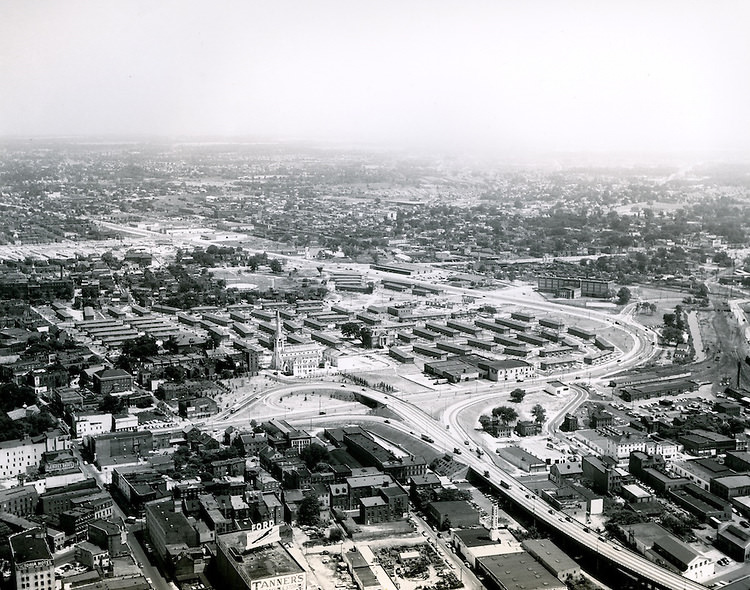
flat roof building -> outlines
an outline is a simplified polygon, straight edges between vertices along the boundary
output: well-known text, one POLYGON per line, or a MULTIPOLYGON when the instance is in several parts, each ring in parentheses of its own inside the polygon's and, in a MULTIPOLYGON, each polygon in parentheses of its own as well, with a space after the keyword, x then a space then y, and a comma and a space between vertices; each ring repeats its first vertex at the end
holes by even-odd
POLYGON ((482 557, 477 560, 477 569, 479 573, 484 575, 492 587, 504 590, 565 590, 567 586, 547 571, 543 565, 537 561, 526 551, 519 553, 512 553, 494 556, 482 557))
POLYGON ((307 586, 307 578, 305 570, 287 550, 279 543, 278 528, 274 527, 263 531, 238 531, 217 536, 216 575, 216 587, 230 588, 234 590, 268 590, 280 588, 284 590, 305 590, 307 586))
POLYGON ((36 528, 13 535, 9 539, 15 577, 15 589, 20 590, 54 590, 56 586, 54 571, 54 562, 45 538, 45 534, 41 528, 36 528))
POLYGON ((476 567, 476 562, 478 558, 524 551, 520 544, 507 529, 496 530, 493 534, 496 538, 492 539, 488 530, 482 527, 454 530, 452 541, 453 545, 462 558, 469 563, 471 567, 476 567))
POLYGON ((521 547, 546 567, 548 571, 560 580, 564 581, 581 574, 581 568, 572 558, 549 539, 527 539, 521 543, 521 547))

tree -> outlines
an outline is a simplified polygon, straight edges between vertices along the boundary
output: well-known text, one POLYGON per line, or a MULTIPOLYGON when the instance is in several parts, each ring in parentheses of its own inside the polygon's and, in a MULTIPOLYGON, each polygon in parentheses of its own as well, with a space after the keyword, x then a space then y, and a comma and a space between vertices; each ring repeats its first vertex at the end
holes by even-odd
POLYGON ((328 541, 331 543, 337 543, 343 540, 343 534, 341 530, 337 527, 331 527, 328 532, 328 541))
POLYGON ((663 316, 663 322, 666 327, 672 327, 675 325, 676 315, 673 313, 665 313, 663 316))
POLYGON ((346 322, 341 325, 341 331, 343 336, 346 337, 359 338, 360 334, 360 325, 355 322, 346 322))
POLYGON ((746 425, 745 421, 735 417, 730 417, 727 421, 726 428, 730 434, 736 434, 741 433, 745 431, 746 425))
POLYGON ((543 423, 546 418, 546 411, 541 404, 535 404, 532 409, 531 412, 535 419, 537 423, 543 423))
POLYGON ((693 532, 693 528, 697 528, 701 525, 693 515, 678 514, 666 512, 661 518, 661 525, 671 533, 685 541, 689 541, 694 540, 695 536, 693 532))
POLYGON ((566 581, 567 590, 600 590, 600 586, 599 586, 581 574, 577 576, 570 575, 566 581))
POLYGON ((665 343, 675 342, 676 343, 683 343, 683 332, 677 328, 673 326, 668 326, 663 329, 661 333, 662 338, 665 343))
POLYGON ((146 357, 154 356, 158 354, 158 347, 155 339, 151 336, 145 335, 135 339, 124 341, 122 348, 122 355, 138 359, 146 357))
POLYGON ((359 331, 359 337, 362 343, 365 348, 372 348, 372 338, 373 334, 371 329, 366 326, 362 326, 359 331))
POLYGON ((514 403, 521 403, 525 397, 527 391, 517 388, 510 392, 510 401, 514 403))
POLYGON ((626 305, 630 301, 631 297, 631 292, 628 288, 623 286, 618 290, 617 295, 617 303, 620 305, 626 305))
POLYGON ((300 453, 300 457, 305 463, 309 470, 313 470, 318 463, 328 460, 329 454, 328 450, 322 445, 315 443, 311 443, 311 444, 303 448, 300 453))
POLYGON ((185 368, 178 365, 169 365, 165 370, 164 375, 168 380, 173 381, 177 383, 181 383, 185 380, 186 372, 185 368))
POLYGON ((105 395, 99 405, 98 410, 105 413, 117 414, 121 412, 125 409, 125 403, 124 399, 110 395, 105 395))
POLYGON ((716 253, 713 257, 713 262, 723 267, 728 267, 733 265, 733 259, 728 255, 726 251, 721 251, 716 253))
POLYGON ((20 387, 14 383, 10 382, 0 386, 0 411, 5 412, 21 407, 25 405, 29 406, 35 404, 37 400, 36 395, 32 389, 26 386, 20 387))
POLYGON ((441 488, 435 492, 435 501, 443 502, 446 501, 469 501, 471 498, 471 494, 468 490, 441 488))
POLYGON ((278 274, 282 272, 282 263, 277 259, 272 259, 269 263, 269 265, 270 269, 273 273, 278 274))
POLYGON ((479 418, 479 422, 481 427, 483 430, 488 432, 492 430, 492 420, 489 416, 485 415, 481 415, 479 418))
POLYGON ((492 409, 492 415, 500 420, 505 424, 512 422, 518 418, 518 413, 514 408, 506 406, 500 406, 492 409))
POLYGON ((306 495, 300 503, 298 510, 298 521, 300 525, 313 526, 319 523, 320 516, 320 508, 317 498, 313 495, 306 495))

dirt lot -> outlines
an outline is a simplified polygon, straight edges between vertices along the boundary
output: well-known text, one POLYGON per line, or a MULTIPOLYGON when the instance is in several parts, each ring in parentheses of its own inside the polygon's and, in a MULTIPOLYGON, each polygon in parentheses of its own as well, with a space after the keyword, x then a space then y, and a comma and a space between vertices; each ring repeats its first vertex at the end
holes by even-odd
POLYGON ((411 544, 413 543, 397 544, 400 540, 391 540, 387 546, 376 546, 370 547, 388 576, 398 584, 402 590, 415 590, 419 587, 429 587, 441 583, 443 588, 457 588, 462 586, 454 573, 455 569, 451 569, 439 550, 432 545, 427 543, 411 544), (407 559, 399 559, 399 556, 405 554, 415 555, 415 557, 407 559))
MULTIPOLYGON (((371 552, 376 559, 374 569, 380 570, 379 575, 383 574, 398 584, 402 590, 415 590, 419 587, 424 588, 440 584, 440 588, 457 588, 461 585, 449 564, 451 560, 442 554, 442 550, 425 541, 424 537, 413 532, 413 527, 404 521, 405 527, 394 531, 393 523, 380 527, 363 527, 372 530, 370 536, 365 532, 364 537, 372 536, 371 540, 357 541, 356 546, 364 553, 371 552), (399 560, 399 554, 410 553, 419 555, 407 560, 399 560)), ((346 541, 342 544, 310 547, 306 552, 305 557, 311 568, 310 582, 315 582, 324 590, 333 590, 337 588, 356 588, 342 558, 352 545, 352 541, 346 541)))

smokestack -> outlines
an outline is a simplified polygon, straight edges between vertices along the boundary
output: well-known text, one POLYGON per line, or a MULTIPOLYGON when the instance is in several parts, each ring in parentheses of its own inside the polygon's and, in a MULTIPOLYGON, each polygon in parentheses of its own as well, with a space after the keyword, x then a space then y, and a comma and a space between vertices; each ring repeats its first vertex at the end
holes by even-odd
POLYGON ((490 540, 496 542, 500 540, 499 529, 500 529, 499 508, 497 504, 493 503, 491 508, 490 525, 489 536, 490 540))

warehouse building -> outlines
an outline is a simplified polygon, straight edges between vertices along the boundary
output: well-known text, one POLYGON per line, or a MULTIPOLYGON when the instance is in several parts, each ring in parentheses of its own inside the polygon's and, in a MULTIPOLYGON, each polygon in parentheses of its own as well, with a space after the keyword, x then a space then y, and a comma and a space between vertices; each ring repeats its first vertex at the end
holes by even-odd
POLYGON ((534 559, 530 553, 524 552, 482 557, 477 560, 477 572, 484 576, 490 588, 505 590, 566 590, 566 584, 558 579, 547 571, 544 566, 534 559))

